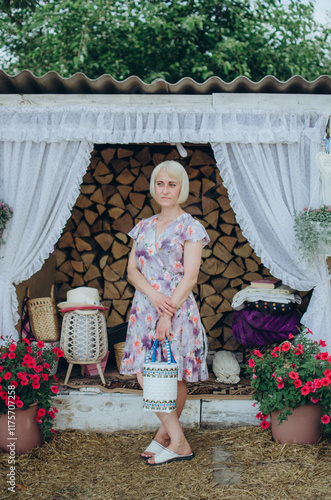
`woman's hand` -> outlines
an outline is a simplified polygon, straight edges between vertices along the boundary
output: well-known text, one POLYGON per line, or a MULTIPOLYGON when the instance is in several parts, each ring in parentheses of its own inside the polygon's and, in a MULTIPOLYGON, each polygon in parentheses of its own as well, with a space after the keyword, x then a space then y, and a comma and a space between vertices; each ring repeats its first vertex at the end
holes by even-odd
POLYGON ((149 294, 149 298, 151 302, 157 313, 161 316, 167 315, 168 317, 172 317, 175 313, 177 309, 173 303, 170 297, 165 296, 159 292, 153 289, 153 291, 149 294))
POLYGON ((156 339, 161 342, 164 342, 166 338, 170 339, 171 317, 170 316, 166 315, 165 315, 159 319, 156 328, 156 339))

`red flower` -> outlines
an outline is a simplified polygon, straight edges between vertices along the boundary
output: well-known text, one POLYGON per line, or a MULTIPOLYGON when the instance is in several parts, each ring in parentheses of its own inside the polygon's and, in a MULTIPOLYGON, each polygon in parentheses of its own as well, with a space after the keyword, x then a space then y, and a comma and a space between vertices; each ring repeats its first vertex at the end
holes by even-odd
POLYGON ((40 383, 35 381, 31 383, 33 384, 32 385, 33 389, 39 389, 40 387, 40 383))
POLYGON ((294 384, 296 388, 298 388, 302 386, 302 384, 301 380, 297 379, 295 381, 294 379, 294 384))
POLYGON ((283 380, 283 378, 279 376, 279 377, 276 378, 277 382, 282 382, 283 380))
POLYGON ((46 369, 50 370, 51 367, 50 367, 49 363, 45 362, 43 365, 46 369))
POLYGON ((58 387, 54 385, 54 386, 51 387, 51 391, 55 394, 59 392, 59 391, 58 387))
POLYGON ((313 335, 313 333, 307 326, 307 332, 313 335))
POLYGON ((279 356, 274 352, 271 353, 272 357, 276 358, 279 356))
POLYGON ((28 345, 30 345, 30 340, 26 338, 24 338, 23 341, 24 342, 28 345))
POLYGON ((290 341, 293 337, 294 338, 296 337, 294 335, 290 333, 288 337, 290 341))
POLYGON ((251 366, 251 368, 255 366, 255 361, 253 359, 249 359, 248 364, 250 368, 251 366))
POLYGON ((259 350, 255 350, 254 352, 254 356, 255 355, 258 357, 262 357, 262 355, 260 351, 259 350))
POLYGON ((50 430, 52 433, 56 434, 56 431, 52 428, 50 428, 50 430))
POLYGON ((9 380, 11 377, 12 376, 10 372, 6 372, 3 377, 5 381, 6 380, 9 380))
POLYGON ((52 411, 48 411, 48 413, 53 420, 55 417, 55 413, 52 411))
POLYGON ((0 374, 2 372, 4 368, 1 366, 0 367, 0 374))
POLYGON ((316 354, 315 357, 317 360, 320 360, 321 358, 320 354, 316 354))
POLYGON ((321 419, 322 423, 324 424, 328 424, 330 421, 330 416, 326 415, 323 415, 321 419))
POLYGON ((316 402, 317 404, 320 400, 314 397, 309 398, 311 399, 312 403, 316 404, 316 402))
POLYGON ((9 351, 12 352, 14 352, 16 348, 16 346, 13 342, 9 347, 9 351))
POLYGON ((58 411, 56 407, 53 407, 52 410, 56 413, 58 413, 58 411))
POLYGON ((290 343, 286 341, 286 342, 283 343, 281 347, 282 347, 282 351, 286 352, 287 351, 291 348, 291 344, 290 343))
POLYGON ((326 378, 322 378, 321 380, 322 386, 326 386, 330 385, 330 381, 329 379, 325 377, 326 378))
POLYGON ((270 425, 269 422, 268 422, 265 420, 263 420, 260 424, 261 428, 264 429, 268 429, 269 425, 270 425))
POLYGON ((38 417, 43 417, 46 413, 45 409, 41 408, 39 409, 38 410, 38 417))
POLYGON ((11 385, 15 387, 15 389, 18 385, 18 383, 17 382, 13 380, 12 382, 11 380, 11 385))
POLYGON ((279 388, 277 389, 282 389, 284 386, 284 382, 279 382, 281 383, 278 383, 277 387, 279 388))
POLYGON ((43 380, 48 381, 49 379, 49 378, 48 374, 42 373, 42 376, 43 380))
POLYGON ((23 406, 23 401, 19 400, 21 401, 17 401, 16 403, 16 407, 18 408, 22 408, 23 406))
POLYGON ((327 345, 325 341, 321 340, 319 342, 321 347, 326 347, 326 345, 327 345))
POLYGON ((44 347, 44 345, 45 345, 43 341, 38 341, 37 343, 37 347, 40 349, 44 347))
POLYGON ((293 371, 289 372, 289 378, 290 378, 294 380, 295 380, 299 378, 299 374, 295 372, 292 370, 293 371))
POLYGON ((26 349, 28 353, 32 354, 32 352, 33 352, 31 347, 29 346, 27 346, 26 349))
POLYGON ((280 347, 278 346, 277 346, 273 348, 273 352, 279 352, 280 351, 280 347))
POLYGON ((308 395, 310 391, 308 387, 306 385, 302 387, 301 390, 301 394, 304 395, 308 395))
POLYGON ((15 356, 14 352, 10 352, 9 354, 8 352, 8 359, 14 359, 15 357, 15 356))
POLYGON ((34 367, 35 371, 36 372, 38 373, 43 371, 43 367, 40 365, 38 365, 34 367))
POLYGON ((321 353, 320 359, 325 360, 327 360, 329 356, 330 355, 326 352, 322 352, 324 353, 321 353))
POLYGON ((255 417, 259 419, 263 418, 262 417, 262 413, 260 412, 258 412, 255 417))
POLYGON ((29 379, 25 378, 21 380, 21 385, 23 386, 28 385, 28 380, 29 379))

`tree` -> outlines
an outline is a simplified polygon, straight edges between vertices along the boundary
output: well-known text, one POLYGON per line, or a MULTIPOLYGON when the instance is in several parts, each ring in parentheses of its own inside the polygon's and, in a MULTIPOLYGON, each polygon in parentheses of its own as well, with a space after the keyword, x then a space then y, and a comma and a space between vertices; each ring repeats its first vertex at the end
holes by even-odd
POLYGON ((312 3, 305 5, 298 0, 291 0, 288 8, 283 7, 280 0, 258 0, 252 5, 249 0, 62 0, 38 1, 26 0, 25 8, 17 8, 20 0, 6 1, 13 4, 9 15, 6 10, 0 14, 1 29, 0 42, 6 53, 1 68, 12 74, 29 68, 37 77, 52 69, 67 78, 79 70, 92 79, 107 73, 120 80, 135 74, 148 83, 158 77, 173 83, 184 77, 191 77, 200 83, 214 74, 229 82, 241 74, 255 81, 271 73, 282 81, 297 73, 309 80, 330 72, 330 30, 319 25, 313 18, 314 7, 312 3))

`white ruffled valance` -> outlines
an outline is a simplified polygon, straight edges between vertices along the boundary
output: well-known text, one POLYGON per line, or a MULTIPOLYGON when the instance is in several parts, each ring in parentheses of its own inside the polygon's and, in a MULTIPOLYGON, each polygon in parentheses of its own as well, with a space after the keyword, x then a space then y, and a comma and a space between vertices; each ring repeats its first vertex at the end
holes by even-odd
POLYGON ((298 143, 303 134, 315 142, 320 141, 327 115, 310 112, 250 110, 238 109, 191 109, 176 107, 115 107, 90 107, 82 106, 35 108, 31 106, 21 107, 2 107, 0 117, 0 141, 11 141, 58 142, 63 140, 72 141, 89 141, 95 143, 127 144, 132 143, 188 142, 197 143, 221 142, 232 143, 298 143))

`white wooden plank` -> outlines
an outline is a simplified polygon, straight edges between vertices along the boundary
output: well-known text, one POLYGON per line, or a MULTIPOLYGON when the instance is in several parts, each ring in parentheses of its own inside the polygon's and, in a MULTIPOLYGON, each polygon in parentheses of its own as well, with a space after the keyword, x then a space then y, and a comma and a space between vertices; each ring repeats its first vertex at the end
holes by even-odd
POLYGON ((252 406, 254 402, 252 399, 248 400, 210 400, 204 399, 202 402, 201 423, 201 427, 206 428, 224 428, 236 426, 242 426, 259 425, 259 421, 255 416, 258 411, 258 408, 252 406))
MULTIPOLYGON (((54 429, 60 430, 73 429, 87 431, 110 432, 122 430, 147 430, 156 429, 159 425, 159 421, 153 412, 145 412, 142 408, 142 397, 134 395, 115 393, 82 393, 79 391, 71 391, 67 394, 62 394, 54 398, 54 405, 58 408, 58 413, 54 421, 54 429)), ((198 427, 200 422, 200 400, 187 401, 181 419, 183 427, 198 427)))

